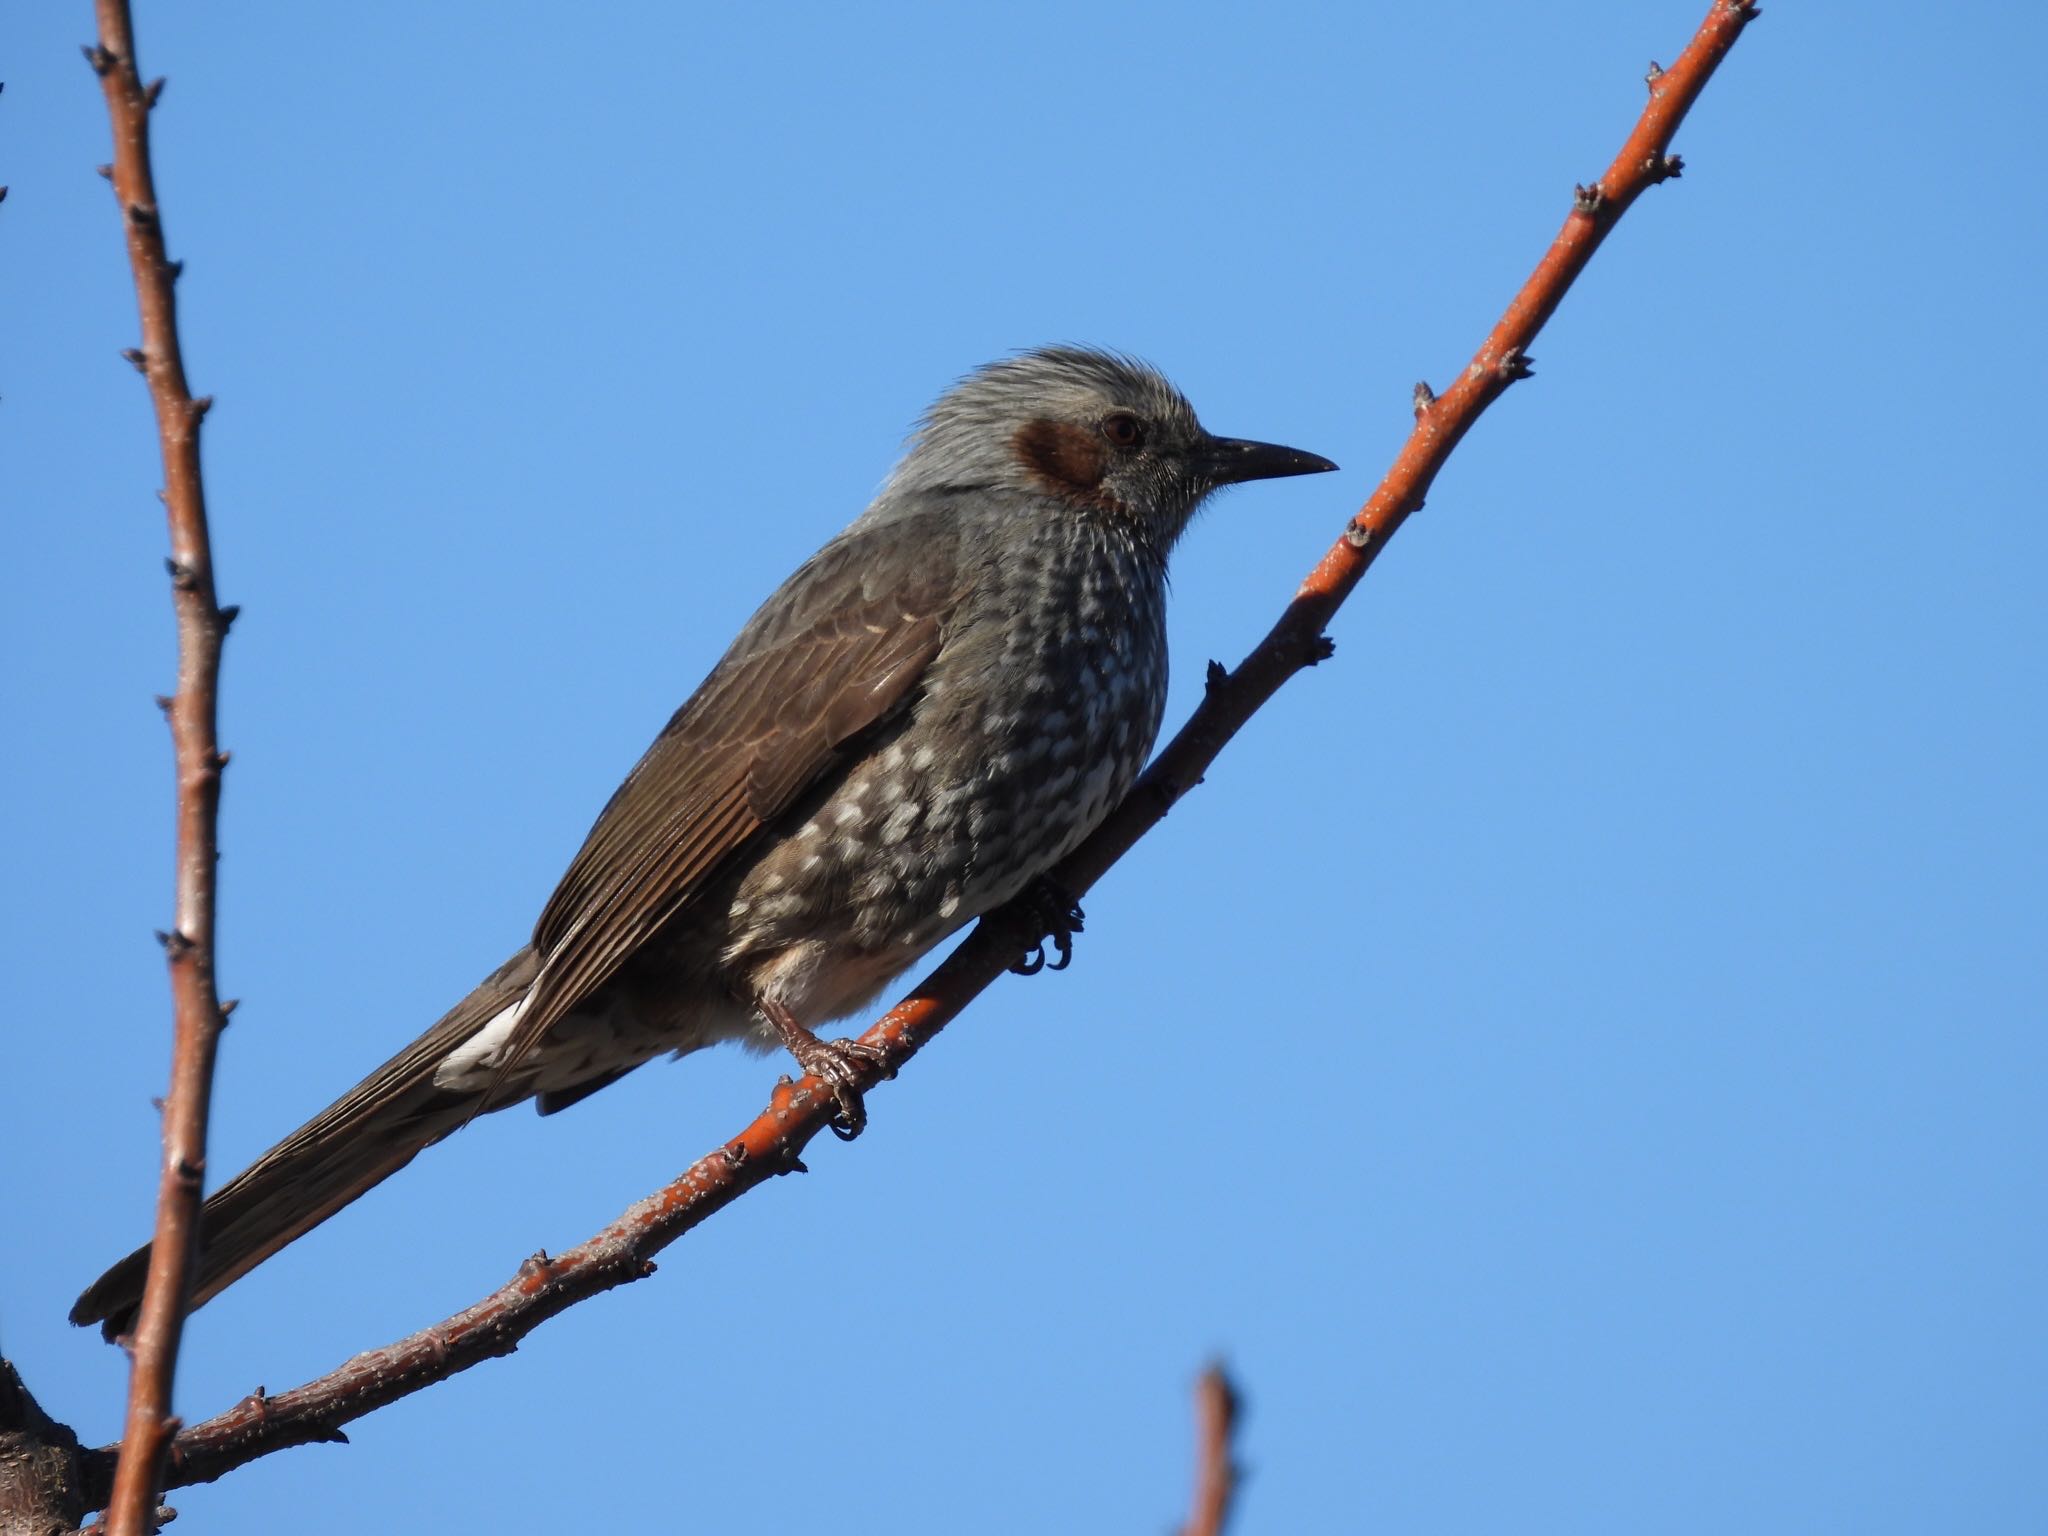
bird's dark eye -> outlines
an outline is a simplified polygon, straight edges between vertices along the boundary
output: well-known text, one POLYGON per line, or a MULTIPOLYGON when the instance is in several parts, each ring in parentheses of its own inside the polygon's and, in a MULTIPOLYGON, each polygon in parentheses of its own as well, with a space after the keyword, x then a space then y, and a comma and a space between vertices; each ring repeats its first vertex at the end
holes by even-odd
POLYGON ((1132 448, 1142 445, 1145 435, 1143 424, 1136 415, 1125 411, 1109 413, 1101 422, 1102 435, 1113 445, 1124 448, 1132 448))

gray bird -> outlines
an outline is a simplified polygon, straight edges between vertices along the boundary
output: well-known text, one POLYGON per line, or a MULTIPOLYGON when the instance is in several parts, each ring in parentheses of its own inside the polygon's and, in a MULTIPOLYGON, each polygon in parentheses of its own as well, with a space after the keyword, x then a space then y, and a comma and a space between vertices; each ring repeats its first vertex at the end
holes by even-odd
MULTIPOLYGON (((731 1039, 784 1048, 835 1089, 840 1133, 854 1135, 864 1119, 854 1069, 865 1048, 812 1030, 869 1004, 890 981, 965 923, 1032 888, 1047 938, 1018 969, 1038 969, 1049 942, 1065 960, 1079 910, 1038 881, 1126 795, 1156 739, 1168 685, 1164 612, 1168 555, 1198 505, 1220 485, 1335 469, 1327 459, 1286 447, 1209 435, 1184 397, 1157 372, 1117 354, 1062 346, 988 364, 936 402, 873 504, 771 595, 610 799, 523 946, 437 1024, 205 1202, 194 1308, 478 1114, 532 1098, 544 1116, 570 1105, 651 1059, 731 1039)), ((96 1280, 69 1314, 116 1336, 130 1328, 148 1263, 146 1246, 96 1280)))

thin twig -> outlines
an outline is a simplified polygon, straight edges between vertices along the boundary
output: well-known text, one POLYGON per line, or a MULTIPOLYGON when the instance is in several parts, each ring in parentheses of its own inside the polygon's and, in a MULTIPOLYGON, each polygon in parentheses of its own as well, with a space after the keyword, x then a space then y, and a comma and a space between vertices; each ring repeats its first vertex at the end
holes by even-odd
POLYGON ((1191 1512, 1181 1536, 1220 1536, 1226 1530, 1241 1477, 1241 1469, 1235 1459, 1235 1438, 1242 1404, 1236 1389, 1219 1363, 1205 1370, 1196 1385, 1197 1465, 1191 1512))
POLYGON ((109 1536, 139 1536, 154 1529, 158 1477, 176 1426, 169 1409, 197 1241, 212 1077, 223 1016, 213 977, 218 812, 222 755, 217 738, 218 673, 223 639, 233 615, 217 604, 200 468, 199 429, 210 400, 193 398, 186 382, 176 324, 173 264, 168 260, 149 154, 149 118, 163 84, 140 79, 127 0, 97 0, 98 43, 84 50, 105 91, 115 143, 111 178, 124 226, 140 311, 141 346, 126 355, 147 379, 160 435, 171 551, 169 565, 179 645, 177 690, 165 703, 177 765, 174 923, 164 942, 173 996, 174 1038, 170 1085, 163 1109, 164 1146, 152 1257, 140 1314, 130 1341, 133 1361, 122 1456, 114 1478, 105 1530, 109 1536))
MULTIPOLYGON (((1652 80, 1649 105, 1605 176, 1576 194, 1563 229, 1462 375, 1441 395, 1415 392, 1416 426, 1390 472, 1309 575, 1270 632, 1235 670, 1213 676, 1204 700, 1119 809, 1054 874, 1061 887, 1080 896, 1194 785, 1231 737, 1293 674, 1329 655, 1324 626, 1405 518, 1416 509, 1455 445, 1489 404, 1528 370, 1527 349, 1606 234, 1645 188, 1678 173, 1668 149, 1675 130, 1755 10, 1743 0, 1714 0, 1708 17, 1677 62, 1652 80)), ((751 1125, 585 1243, 553 1259, 538 1254, 498 1291, 443 1322, 349 1361, 328 1375, 276 1397, 253 1396, 225 1413, 178 1434, 167 1471, 167 1487, 209 1481, 256 1457, 288 1446, 343 1438, 339 1426, 492 1356, 510 1353, 525 1334, 577 1301, 654 1272, 651 1256, 754 1186, 802 1168, 801 1153, 835 1113, 834 1096, 813 1077, 779 1083, 768 1107, 751 1125)), ((1005 969, 1036 930, 1007 909, 992 914, 908 996, 860 1037, 881 1053, 868 1081, 892 1075, 1005 969)), ((88 1457, 88 1479, 102 1478, 112 1449, 88 1457)))

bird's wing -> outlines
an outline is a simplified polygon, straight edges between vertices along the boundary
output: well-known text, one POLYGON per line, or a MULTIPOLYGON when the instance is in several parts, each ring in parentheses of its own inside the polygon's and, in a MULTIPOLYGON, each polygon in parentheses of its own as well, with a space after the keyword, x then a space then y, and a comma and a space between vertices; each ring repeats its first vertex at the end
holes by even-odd
POLYGON ((543 966, 496 1070, 500 1082, 547 1031, 608 978, 736 852, 844 759, 849 742, 906 706, 941 644, 942 629, 962 593, 954 539, 942 518, 923 517, 849 530, 811 559, 763 606, 716 669, 665 728, 607 805, 539 918, 533 941, 543 966))

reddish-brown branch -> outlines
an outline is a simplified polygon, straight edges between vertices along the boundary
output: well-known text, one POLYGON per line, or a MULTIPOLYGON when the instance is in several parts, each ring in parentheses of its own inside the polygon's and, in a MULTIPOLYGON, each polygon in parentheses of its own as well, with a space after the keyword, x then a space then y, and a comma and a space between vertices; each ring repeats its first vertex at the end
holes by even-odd
POLYGON ((1220 1365, 1212 1365, 1202 1375, 1196 1386, 1197 1466, 1191 1513, 1181 1536, 1221 1536, 1227 1527, 1241 1474, 1233 1453, 1241 1403, 1234 1386, 1220 1365))
MULTIPOLYGON (((1615 221, 1645 188, 1678 172, 1667 151, 1677 127, 1753 13, 1746 0, 1714 0, 1709 15, 1676 64, 1651 80, 1651 101, 1606 175, 1576 197, 1563 229, 1461 376, 1439 397, 1417 389, 1416 426, 1388 475, 1307 577, 1271 631, 1235 670, 1213 674, 1206 698, 1121 806, 1054 874, 1065 890, 1082 894, 1193 786, 1236 731, 1294 674, 1328 654, 1323 628, 1407 515, 1416 509, 1455 445, 1489 404, 1527 370, 1527 349, 1615 221)), ((256 1396, 176 1437, 167 1471, 167 1487, 212 1480, 242 1463, 286 1446, 341 1438, 339 1426, 491 1356, 509 1353, 526 1333, 575 1302, 653 1272, 651 1256, 757 1184, 802 1167, 799 1155, 835 1112, 832 1094, 810 1077, 778 1086, 767 1109, 747 1128, 588 1241, 553 1259, 536 1255, 505 1286, 457 1315, 392 1345, 357 1356, 323 1378, 276 1397, 256 1396)), ((892 1075, 1010 964, 1028 935, 1016 915, 1001 911, 984 920, 950 956, 860 1038, 882 1053, 878 1076, 892 1075)), ((112 1450, 89 1457, 88 1478, 100 1487, 112 1450)))
POLYGON ((98 43, 85 51, 104 88, 113 130, 111 178, 122 219, 140 310, 142 346, 127 355, 147 380, 159 430, 171 551, 169 565, 179 644, 177 689, 165 703, 177 764, 174 926, 164 937, 173 998, 174 1038, 170 1085, 163 1107, 163 1145, 154 1244, 144 1297, 130 1343, 133 1361, 122 1456, 114 1477, 106 1526, 108 1536, 135 1536, 154 1529, 157 1483, 177 1423, 170 1415, 172 1389, 196 1247, 214 1059, 223 1017, 213 977, 218 803, 223 757, 217 739, 217 684, 222 643, 232 615, 217 604, 199 458, 199 427, 209 402, 190 396, 175 323, 175 266, 168 260, 149 154, 149 117, 163 84, 140 79, 127 0, 97 0, 98 43))

